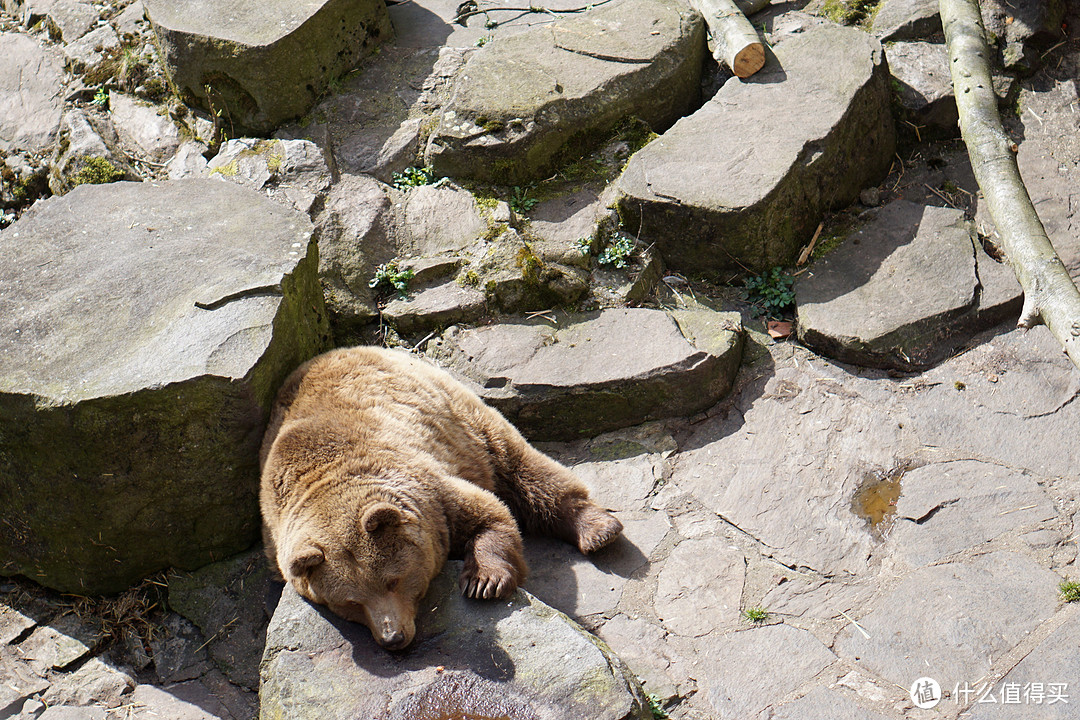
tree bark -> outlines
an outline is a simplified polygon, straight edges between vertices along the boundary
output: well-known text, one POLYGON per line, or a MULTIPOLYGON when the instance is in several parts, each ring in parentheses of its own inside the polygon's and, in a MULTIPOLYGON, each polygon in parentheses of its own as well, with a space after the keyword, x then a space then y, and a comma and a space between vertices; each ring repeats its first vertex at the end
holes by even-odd
POLYGON ((703 16, 715 42, 713 55, 716 60, 725 64, 740 78, 747 78, 761 69, 765 61, 764 47, 756 31, 734 0, 695 0, 696 8, 703 16))
POLYGON ((990 52, 986 44, 978 0, 939 0, 940 13, 948 47, 952 78, 962 134, 976 179, 1001 239, 1002 248, 1024 292, 1024 307, 1017 326, 1028 328, 1041 323, 1046 325, 1074 364, 1080 369, 1080 293, 1054 249, 1036 212, 1021 178, 1015 157, 1016 146, 1003 130, 999 115, 989 67, 990 52))

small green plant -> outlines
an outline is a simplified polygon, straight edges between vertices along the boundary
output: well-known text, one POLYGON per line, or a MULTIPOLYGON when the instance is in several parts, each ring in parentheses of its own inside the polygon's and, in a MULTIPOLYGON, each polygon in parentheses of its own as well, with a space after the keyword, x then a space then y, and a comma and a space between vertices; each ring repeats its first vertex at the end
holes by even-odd
POLYGON ((755 306, 756 314, 774 317, 794 306, 795 296, 793 289, 794 278, 778 266, 762 274, 745 279, 745 296, 748 302, 755 306))
POLYGON ((522 214, 529 212, 538 204, 539 200, 529 195, 531 187, 523 188, 519 186, 513 186, 512 193, 509 203, 511 208, 515 213, 522 214))
POLYGON ((648 693, 646 696, 647 701, 654 720, 662 720, 670 717, 664 709, 662 702, 658 695, 654 693, 648 693))
POLYGON ((593 247, 593 242, 591 237, 581 237, 576 242, 576 247, 583 256, 591 255, 593 247))
POLYGON ((486 35, 478 38, 475 42, 475 47, 483 47, 494 39, 492 35, 486 35))
POLYGON ((82 164, 80 168, 71 178, 73 187, 84 184, 101 184, 110 183, 122 179, 125 173, 104 157, 89 157, 82 164))
POLYGON ((1060 583, 1059 587, 1060 597, 1065 603, 1080 602, 1080 582, 1067 580, 1060 583))
POLYGON ((92 101, 92 104, 97 107, 103 109, 107 109, 109 102, 109 91, 102 85, 96 92, 92 101))
POLYGON ((597 260, 598 264, 605 266, 612 265, 616 268, 621 269, 626 267, 635 250, 635 242, 631 236, 621 235, 613 241, 608 243, 600 255, 597 260))
POLYGON ((402 190, 414 187, 433 184, 435 181, 434 171, 429 167, 421 168, 411 166, 399 173, 393 173, 392 179, 395 188, 402 190))
POLYGON ((414 272, 411 268, 400 270, 396 262, 391 261, 380 265, 376 269, 373 277, 369 282, 369 287, 375 289, 385 286, 393 287, 401 298, 406 295, 408 282, 414 277, 414 272))
POLYGON ((752 623, 761 623, 766 621, 769 617, 769 612, 765 609, 759 606, 749 607, 742 611, 743 618, 752 623))

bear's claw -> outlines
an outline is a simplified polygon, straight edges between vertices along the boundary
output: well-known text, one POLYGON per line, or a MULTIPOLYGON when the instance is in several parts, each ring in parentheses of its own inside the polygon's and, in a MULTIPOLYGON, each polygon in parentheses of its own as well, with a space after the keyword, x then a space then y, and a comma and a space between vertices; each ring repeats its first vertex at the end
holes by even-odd
POLYGON ((509 567, 498 569, 486 568, 482 569, 468 562, 459 579, 459 585, 463 595, 470 598, 483 599, 505 598, 516 589, 518 583, 513 570, 509 567))

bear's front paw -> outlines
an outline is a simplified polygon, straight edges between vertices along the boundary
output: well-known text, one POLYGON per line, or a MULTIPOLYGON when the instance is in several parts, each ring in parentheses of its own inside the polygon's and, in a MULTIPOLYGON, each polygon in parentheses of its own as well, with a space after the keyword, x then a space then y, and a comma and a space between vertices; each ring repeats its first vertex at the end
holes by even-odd
POLYGON ((473 554, 465 559, 464 567, 459 580, 459 585, 464 596, 477 599, 485 599, 504 598, 510 595, 518 586, 520 579, 520 573, 510 564, 500 559, 495 558, 483 563, 479 562, 473 554))
POLYGON ((583 553, 588 554, 600 549, 612 542, 623 529, 622 523, 610 513, 594 505, 590 504, 581 508, 574 520, 578 548, 583 553))

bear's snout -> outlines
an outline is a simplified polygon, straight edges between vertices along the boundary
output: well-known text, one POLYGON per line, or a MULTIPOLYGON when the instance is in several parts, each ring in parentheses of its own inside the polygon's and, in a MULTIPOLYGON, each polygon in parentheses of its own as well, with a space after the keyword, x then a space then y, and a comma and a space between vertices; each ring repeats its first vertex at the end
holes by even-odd
POLYGON ((411 627, 407 628, 401 623, 390 617, 384 617, 380 622, 371 624, 372 634, 379 645, 389 650, 400 650, 411 644, 415 630, 411 627))

